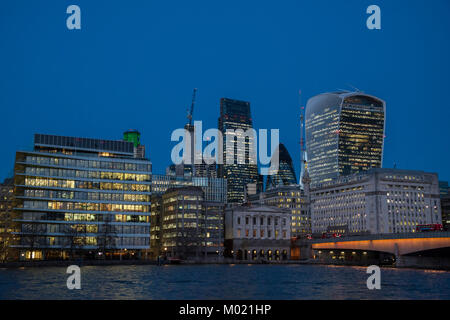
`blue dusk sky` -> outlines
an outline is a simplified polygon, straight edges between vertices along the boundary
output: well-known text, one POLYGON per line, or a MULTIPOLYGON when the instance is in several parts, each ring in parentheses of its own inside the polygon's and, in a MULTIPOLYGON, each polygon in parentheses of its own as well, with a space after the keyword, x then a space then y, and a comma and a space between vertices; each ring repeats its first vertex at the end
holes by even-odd
POLYGON ((175 143, 170 141, 171 132, 185 124, 193 88, 198 88, 194 119, 203 121, 203 129, 217 127, 220 97, 226 97, 250 101, 255 128, 280 128, 280 141, 285 144, 296 164, 297 176, 299 165, 299 115, 298 90, 302 90, 302 104, 315 95, 324 92, 355 87, 362 91, 382 98, 387 104, 387 119, 384 155, 384 166, 438 172, 441 180, 450 180, 449 90, 450 86, 450 1, 373 0, 255 1, 244 0, 212 1, 158 1, 44 0, 40 1, 2 0, 0 4, 0 96, 2 139, 0 166, 0 180, 12 174, 16 149, 32 149, 33 133, 112 139, 121 139, 123 131, 134 127, 139 130, 156 173, 162 173, 170 161, 170 152, 175 143), (66 26, 66 7, 76 3, 81 9, 81 30, 68 30, 66 26), (369 30, 366 26, 366 8, 373 3, 381 8, 381 30, 369 30))

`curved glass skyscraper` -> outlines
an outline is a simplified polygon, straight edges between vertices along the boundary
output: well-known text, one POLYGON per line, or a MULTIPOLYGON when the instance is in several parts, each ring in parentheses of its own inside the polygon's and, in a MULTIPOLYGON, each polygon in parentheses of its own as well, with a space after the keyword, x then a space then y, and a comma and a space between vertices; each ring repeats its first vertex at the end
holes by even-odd
POLYGON ((268 175, 266 182, 266 190, 276 187, 280 186, 293 185, 297 184, 297 182, 293 165, 292 160, 288 151, 284 145, 281 142, 278 146, 279 158, 279 169, 277 173, 273 175, 268 175))
POLYGON ((306 110, 306 145, 308 157, 308 170, 313 184, 329 181, 336 177, 375 168, 380 168, 382 164, 385 123, 385 102, 379 98, 360 92, 349 92, 343 91, 320 94, 308 100, 306 110))

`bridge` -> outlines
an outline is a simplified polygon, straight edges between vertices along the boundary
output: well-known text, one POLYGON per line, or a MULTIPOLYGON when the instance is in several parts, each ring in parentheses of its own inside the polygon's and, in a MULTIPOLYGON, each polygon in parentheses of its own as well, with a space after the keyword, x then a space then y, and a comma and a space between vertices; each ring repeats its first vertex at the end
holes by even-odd
POLYGON ((375 260, 380 260, 392 259, 396 266, 425 266, 435 267, 446 266, 450 267, 450 232, 419 232, 417 233, 404 233, 373 235, 351 236, 336 238, 304 240, 299 240, 294 244, 303 250, 302 258, 305 258, 305 253, 311 258, 326 261, 333 260, 352 261, 375 260), (313 251, 308 252, 308 248, 313 251))

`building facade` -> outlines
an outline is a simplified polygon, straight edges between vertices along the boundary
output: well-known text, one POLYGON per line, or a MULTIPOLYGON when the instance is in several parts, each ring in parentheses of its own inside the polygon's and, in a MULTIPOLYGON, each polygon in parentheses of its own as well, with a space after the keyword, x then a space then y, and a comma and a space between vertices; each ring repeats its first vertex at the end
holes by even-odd
POLYGON ((309 202, 303 190, 302 191, 298 185, 292 185, 288 186, 281 186, 267 190, 265 192, 249 197, 250 203, 277 207, 291 211, 291 220, 290 224, 291 228, 291 237, 302 237, 311 234, 311 217, 309 207, 309 202))
POLYGON ((227 201, 230 203, 243 203, 245 200, 245 189, 256 189, 260 182, 256 160, 254 156, 256 152, 255 138, 253 132, 253 123, 250 110, 250 103, 244 101, 222 98, 220 101, 220 116, 218 122, 218 129, 222 132, 223 138, 223 164, 219 164, 219 176, 227 180, 227 201), (244 160, 243 163, 238 163, 240 158, 244 160))
POLYGON ((416 225, 427 224, 442 224, 438 179, 437 174, 418 171, 391 169, 373 169, 368 171, 338 178, 321 184, 311 185, 310 192, 312 227, 313 233, 322 233, 332 230, 347 230, 352 234, 363 233, 378 234, 416 232, 416 225))
MULTIPOLYGON (((205 199, 203 190, 199 187, 189 186, 191 187, 181 187, 168 189, 165 194, 161 196, 159 212, 161 228, 159 234, 159 243, 155 241, 157 247, 152 249, 156 257, 161 255, 167 257, 186 259, 208 259, 213 258, 217 259, 222 253, 223 249, 224 225, 223 215, 224 203, 208 201, 205 199)), ((154 208, 156 215, 158 209, 156 204, 154 208)))
POLYGON ((291 211, 270 206, 250 206, 231 206, 225 209, 225 256, 237 260, 254 260, 258 261, 285 260, 289 259, 290 255, 290 240, 291 236, 290 231, 291 211))
POLYGON ((306 108, 305 128, 306 134, 306 146, 308 158, 308 167, 312 184, 326 182, 343 175, 347 175, 375 168, 382 168, 385 127, 385 102, 378 98, 361 92, 333 92, 318 95, 308 100, 306 108))
POLYGON ((17 237, 13 234, 19 231, 18 225, 14 220, 14 182, 12 178, 7 178, 4 182, 0 184, 0 262, 4 262, 16 260, 18 259, 18 252, 11 246, 17 244, 17 237))
POLYGON ((265 189, 269 189, 278 187, 283 186, 296 185, 297 181, 293 164, 292 160, 287 149, 283 144, 279 144, 277 149, 279 160, 279 168, 277 173, 272 175, 268 175, 267 177, 265 189))
POLYGON ((443 226, 446 231, 449 231, 450 229, 450 192, 447 192, 447 195, 441 196, 441 204, 442 216, 442 220, 443 226))
POLYGON ((20 224, 20 230, 16 235, 21 238, 17 247, 21 253, 21 259, 57 259, 73 257, 74 253, 90 258, 101 258, 107 255, 113 258, 119 256, 140 256, 140 250, 149 249, 150 219, 151 162, 144 158, 137 158, 133 142, 69 137, 36 134, 34 138, 34 151, 20 151, 16 153, 14 182, 15 186, 16 209, 18 216, 16 222, 20 224))
POLYGON ((162 195, 170 188, 193 186, 201 187, 205 195, 205 200, 215 202, 227 203, 227 181, 221 178, 207 177, 178 176, 172 175, 162 175, 154 174, 152 177, 152 195, 162 195))

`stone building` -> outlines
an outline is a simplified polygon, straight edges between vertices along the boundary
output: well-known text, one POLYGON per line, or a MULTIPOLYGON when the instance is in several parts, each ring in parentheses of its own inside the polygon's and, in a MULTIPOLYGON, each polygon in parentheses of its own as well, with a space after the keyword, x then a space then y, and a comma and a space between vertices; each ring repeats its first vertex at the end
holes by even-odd
POLYGON ((292 216, 290 224, 291 226, 291 237, 300 237, 305 236, 311 233, 311 218, 309 208, 309 202, 303 190, 301 190, 299 185, 288 185, 284 186, 277 186, 255 195, 249 196, 249 200, 252 204, 267 205, 291 210, 292 216))
POLYGON ((225 210, 225 257, 232 258, 238 260, 251 260, 255 261, 286 260, 290 258, 290 236, 291 238, 290 223, 292 215, 290 210, 265 205, 251 206, 247 205, 230 207, 225 210))
POLYGON ((312 233, 322 233, 334 229, 344 229, 351 233, 368 233, 375 234, 415 232, 417 225, 428 224, 442 224, 440 199, 439 194, 438 178, 437 174, 420 171, 389 169, 372 169, 364 172, 338 178, 328 182, 310 186, 310 193, 312 224, 312 233))

